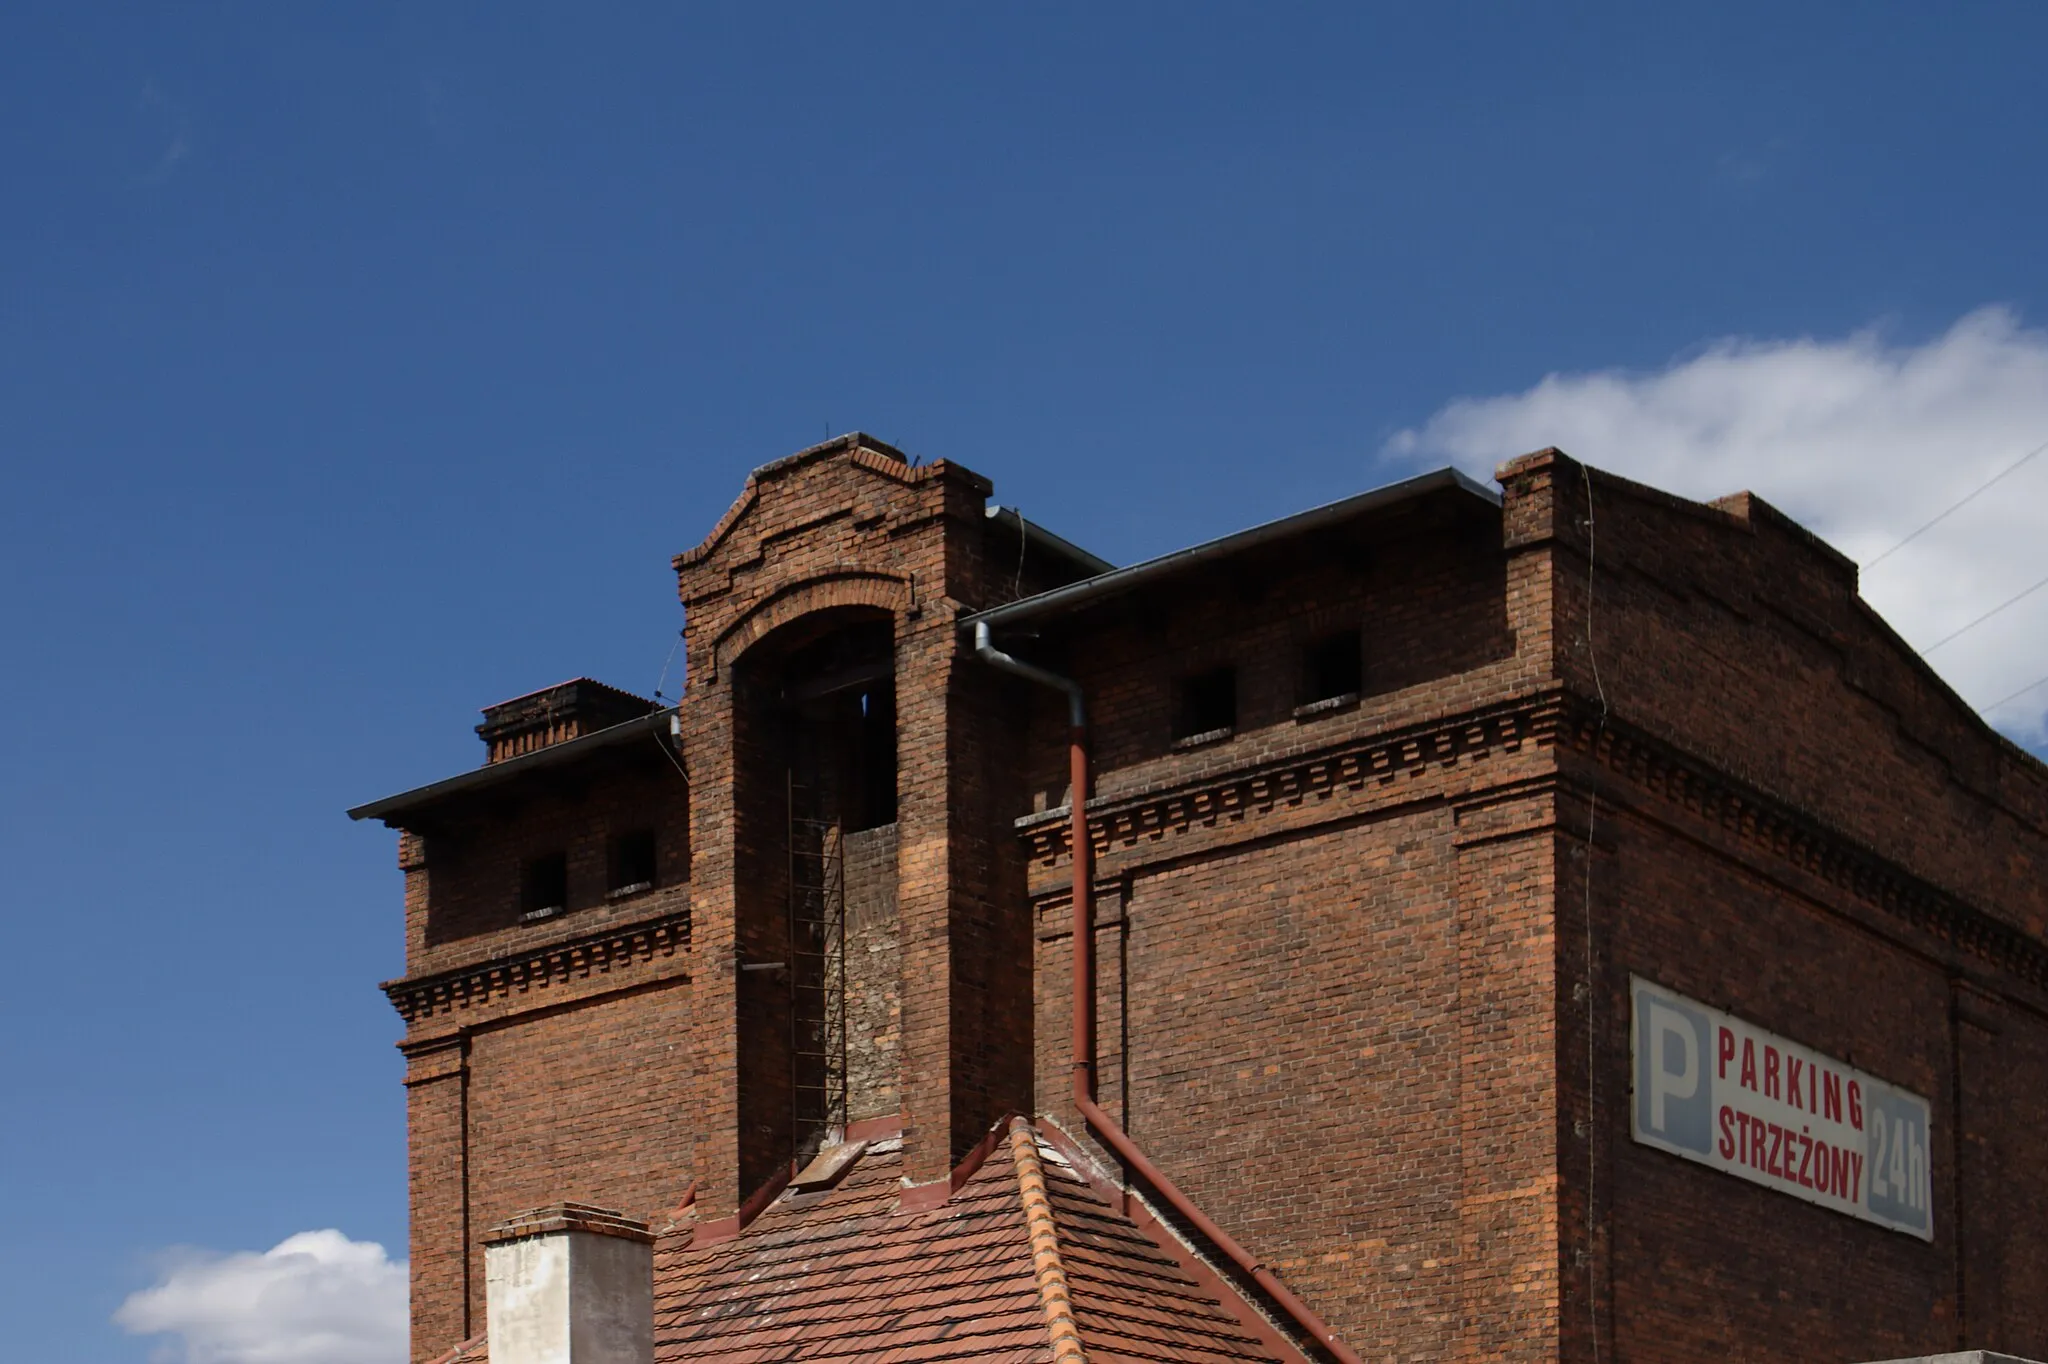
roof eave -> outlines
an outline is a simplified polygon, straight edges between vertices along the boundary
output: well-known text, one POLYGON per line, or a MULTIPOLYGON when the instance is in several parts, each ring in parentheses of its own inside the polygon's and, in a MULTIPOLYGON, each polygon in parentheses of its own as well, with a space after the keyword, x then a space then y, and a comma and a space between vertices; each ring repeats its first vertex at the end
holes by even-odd
POLYGON ((957 623, 964 631, 982 623, 993 628, 1081 606, 1125 593, 1207 562, 1221 559, 1266 543, 1309 532, 1368 513, 1444 491, 1456 491, 1475 498, 1496 509, 1502 504, 1499 493, 1453 468, 1440 469, 1129 566, 1116 569, 996 607, 962 616, 957 623))
POLYGON ((544 769, 565 765, 652 733, 658 743, 676 709, 671 706, 598 731, 349 809, 346 814, 353 820, 378 819, 393 827, 403 827, 404 817, 453 797, 472 794, 544 769))

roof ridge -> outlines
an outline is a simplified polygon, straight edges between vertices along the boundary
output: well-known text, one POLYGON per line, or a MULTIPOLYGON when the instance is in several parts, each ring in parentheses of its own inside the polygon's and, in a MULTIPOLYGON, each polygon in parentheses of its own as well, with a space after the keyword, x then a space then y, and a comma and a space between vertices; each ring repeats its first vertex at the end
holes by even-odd
POLYGON ((1010 1123, 1010 1143, 1032 1253, 1034 1274, 1055 1364, 1086 1364, 1087 1359, 1073 1315, 1071 1298, 1059 1246, 1059 1239, 1040 1159, 1036 1132, 1025 1118, 1018 1116, 1010 1123))
POLYGON ((473 1357, 470 1352, 487 1343, 487 1333, 479 1332, 432 1359, 429 1364, 454 1364, 473 1357))
MULTIPOLYGON (((1243 1286, 1155 1207, 1140 1189, 1119 1182, 1056 1118, 1046 1114, 1040 1121, 1045 1145, 1061 1177, 1053 1198, 1072 1230, 1072 1284, 1082 1290, 1082 1308, 1092 1313, 1097 1289, 1106 1285, 1131 1286, 1138 1282, 1129 1265, 1116 1263, 1129 1252, 1087 1243, 1089 1237, 1106 1240, 1096 1228, 1123 1224, 1148 1241, 1151 1253, 1128 1258, 1145 1267, 1154 1293, 1162 1281, 1171 1285, 1170 1296, 1183 1312, 1205 1304, 1240 1338, 1231 1347, 1247 1346, 1253 1352, 1236 1358, 1306 1363, 1315 1356, 1274 1320, 1272 1308, 1259 1295, 1260 1285, 1243 1286)), ((1104 1309, 1113 1318, 1122 1313, 1104 1309)))

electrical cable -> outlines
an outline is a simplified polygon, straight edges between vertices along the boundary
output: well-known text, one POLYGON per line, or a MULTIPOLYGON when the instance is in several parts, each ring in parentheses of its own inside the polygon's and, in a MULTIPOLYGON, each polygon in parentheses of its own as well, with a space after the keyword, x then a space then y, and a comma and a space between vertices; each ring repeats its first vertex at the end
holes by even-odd
MULTIPOLYGON (((1594 1087, 1597 1074, 1595 958, 1592 885, 1597 814, 1597 788, 1589 783, 1587 832, 1584 850, 1584 899, 1586 1019, 1588 1072, 1586 1133, 1588 1172, 1586 1211, 1588 1242, 1588 1308, 1593 1361, 1600 1364, 1599 1293, 1595 1196, 1596 1190, 1598 1134, 1594 1109, 1594 1087)), ((1591 758, 1596 768, 1610 706, 1598 666, 1594 632, 1595 579, 1595 541, 1594 496, 1590 468, 1580 465, 1586 494, 1587 566, 1586 601, 1586 643, 1588 660, 1600 708, 1591 758)))
POLYGON ((1997 473, 1959 500, 1882 552, 1862 565, 1864 572, 1869 570, 1976 498, 1991 487, 2048 449, 2048 442, 2044 442, 1997 473))
POLYGON ((658 730, 650 730, 650 736, 681 777, 687 787, 689 783, 689 777, 686 769, 673 750, 672 746, 658 730))
POLYGON ((1985 707, 1980 707, 1980 713, 1987 714, 1998 709, 2043 686, 2048 684, 2048 674, 1985 707))
POLYGON ((1021 596, 1021 580, 1025 565, 1026 553, 1028 546, 1028 530, 1020 508, 1011 508, 1017 519, 1019 530, 1019 552, 1011 600, 1018 600, 1021 596))
MULTIPOLYGON (((663 696, 666 678, 685 635, 684 630, 678 630, 661 670, 653 696, 658 702, 676 700, 663 696)), ((667 738, 656 730, 650 730, 650 736, 683 780, 687 788, 689 782, 688 773, 667 738)), ((676 710, 676 705, 670 705, 667 709, 676 710)))
POLYGON ((2048 576, 1984 613, 1935 642, 1918 651, 1923 658, 1957 638, 2048 585, 2048 576))
POLYGON ((656 700, 665 700, 663 693, 667 674, 671 667, 676 653, 684 637, 684 631, 678 630, 661 670, 654 693, 656 700))

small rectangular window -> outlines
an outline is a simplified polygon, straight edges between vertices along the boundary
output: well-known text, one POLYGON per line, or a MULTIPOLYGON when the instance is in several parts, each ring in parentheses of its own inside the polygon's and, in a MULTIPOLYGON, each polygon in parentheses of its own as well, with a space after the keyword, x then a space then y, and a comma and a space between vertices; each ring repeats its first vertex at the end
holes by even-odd
POLYGON ((1190 745, 1227 737, 1234 731, 1237 721, 1237 689, 1235 668, 1224 666, 1185 678, 1180 685, 1173 737, 1178 744, 1190 745))
POLYGON ((656 845, 653 829, 642 829, 621 834, 613 838, 610 848, 608 886, 608 894, 614 898, 653 888, 656 879, 656 845))
POLYGON ((1325 636, 1311 642, 1304 651, 1300 702, 1303 709, 1329 709, 1356 699, 1362 690, 1363 677, 1361 632, 1355 628, 1325 636))
POLYGON ((528 859, 524 864, 521 907, 523 920, 534 920, 549 917, 562 911, 567 900, 567 858, 565 852, 555 852, 528 859))

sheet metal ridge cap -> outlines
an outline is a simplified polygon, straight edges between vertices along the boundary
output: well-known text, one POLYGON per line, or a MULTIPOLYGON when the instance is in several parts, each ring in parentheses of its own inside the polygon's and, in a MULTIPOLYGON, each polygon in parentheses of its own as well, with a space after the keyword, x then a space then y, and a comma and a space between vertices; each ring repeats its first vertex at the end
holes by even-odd
POLYGON ((657 733, 678 708, 666 707, 578 738, 543 748, 351 808, 345 813, 354 821, 400 814, 421 804, 474 789, 480 789, 534 770, 554 765, 630 740, 644 731, 657 733))
POLYGON ((1233 533, 998 606, 961 616, 956 624, 965 631, 982 622, 994 626, 1114 595, 1182 568, 1288 535, 1309 531, 1382 506, 1387 506, 1445 489, 1456 489, 1480 498, 1496 508, 1502 504, 1499 492, 1448 466, 1233 533))

